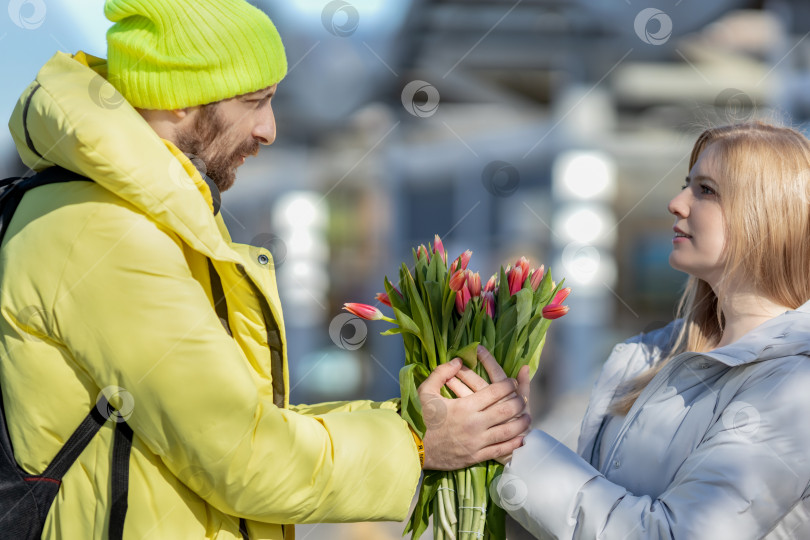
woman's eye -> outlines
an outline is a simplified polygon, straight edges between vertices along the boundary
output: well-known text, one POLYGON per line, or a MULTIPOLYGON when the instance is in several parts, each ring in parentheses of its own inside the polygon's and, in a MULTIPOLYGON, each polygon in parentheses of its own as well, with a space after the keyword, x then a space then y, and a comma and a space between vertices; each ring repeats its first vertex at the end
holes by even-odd
POLYGON ((701 193, 705 195, 714 195, 717 193, 713 189, 707 186, 703 185, 701 187, 701 193))

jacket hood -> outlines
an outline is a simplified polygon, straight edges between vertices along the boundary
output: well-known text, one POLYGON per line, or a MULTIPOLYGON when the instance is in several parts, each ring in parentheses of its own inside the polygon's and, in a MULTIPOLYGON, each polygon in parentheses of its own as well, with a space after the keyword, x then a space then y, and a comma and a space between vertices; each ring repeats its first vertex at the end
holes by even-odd
POLYGON ((21 95, 9 121, 9 127, 18 151, 25 165, 36 172, 57 165, 88 177, 101 186, 132 204, 156 222, 174 232, 193 248, 210 257, 239 263, 240 259, 225 242, 221 228, 212 212, 212 196, 205 182, 190 160, 168 141, 163 141, 140 115, 106 80, 106 61, 80 52, 72 56, 58 51, 40 70, 35 80, 21 95))

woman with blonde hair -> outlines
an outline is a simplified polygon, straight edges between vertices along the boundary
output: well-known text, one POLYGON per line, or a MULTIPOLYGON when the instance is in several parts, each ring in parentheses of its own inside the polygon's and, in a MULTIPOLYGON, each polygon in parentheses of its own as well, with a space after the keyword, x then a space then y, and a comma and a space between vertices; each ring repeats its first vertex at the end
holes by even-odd
POLYGON ((576 454, 539 429, 531 432, 512 458, 492 495, 513 518, 537 538, 593 539, 672 538, 697 539, 810 538, 810 481, 810 242, 810 141, 795 130, 757 122, 709 129, 700 135, 693 149, 686 184, 667 206, 675 221, 670 265, 691 276, 679 306, 680 318, 660 330, 639 335, 615 347, 596 383, 583 422, 576 454))

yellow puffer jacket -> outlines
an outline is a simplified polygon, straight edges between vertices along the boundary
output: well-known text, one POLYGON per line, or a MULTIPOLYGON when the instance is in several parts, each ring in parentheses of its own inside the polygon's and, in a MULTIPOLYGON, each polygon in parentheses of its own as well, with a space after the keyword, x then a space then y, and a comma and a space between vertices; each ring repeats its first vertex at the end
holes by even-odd
MULTIPOLYGON (((0 250, 0 380, 16 461, 30 473, 41 473, 96 401, 100 390, 130 394, 135 403, 128 421, 135 433, 130 461, 129 507, 123 535, 132 539, 239 538, 239 516, 247 519, 251 538, 294 539, 293 527, 282 524, 405 519, 421 471, 416 448, 406 424, 397 414, 395 403, 352 402, 290 407, 283 325, 272 265, 268 251, 232 243, 222 220, 212 212, 210 191, 189 161, 169 143, 162 141, 137 112, 117 95, 105 95, 106 62, 80 53, 74 56, 58 53, 43 67, 14 110, 9 126, 25 164, 38 171, 57 164, 95 180, 42 186, 24 196, 0 250), (232 337, 228 335, 215 312, 208 270, 209 260, 219 274, 225 294, 232 337), (280 331, 281 355, 271 355, 272 319, 280 331)), ((66 475, 46 524, 43 538, 104 538, 108 529, 112 423, 106 424, 66 475)))

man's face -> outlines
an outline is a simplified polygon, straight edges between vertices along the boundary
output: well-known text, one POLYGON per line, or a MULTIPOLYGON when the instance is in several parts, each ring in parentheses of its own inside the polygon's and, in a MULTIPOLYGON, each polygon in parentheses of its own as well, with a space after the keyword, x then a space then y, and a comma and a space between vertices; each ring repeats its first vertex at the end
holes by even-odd
POLYGON ((244 163, 247 156, 257 155, 260 144, 273 144, 276 134, 274 117, 270 101, 275 92, 277 84, 265 89, 214 103, 201 106, 190 113, 186 127, 178 130, 175 137, 178 148, 186 154, 192 154, 205 163, 206 173, 223 192, 230 188, 235 180, 236 169, 244 163))

